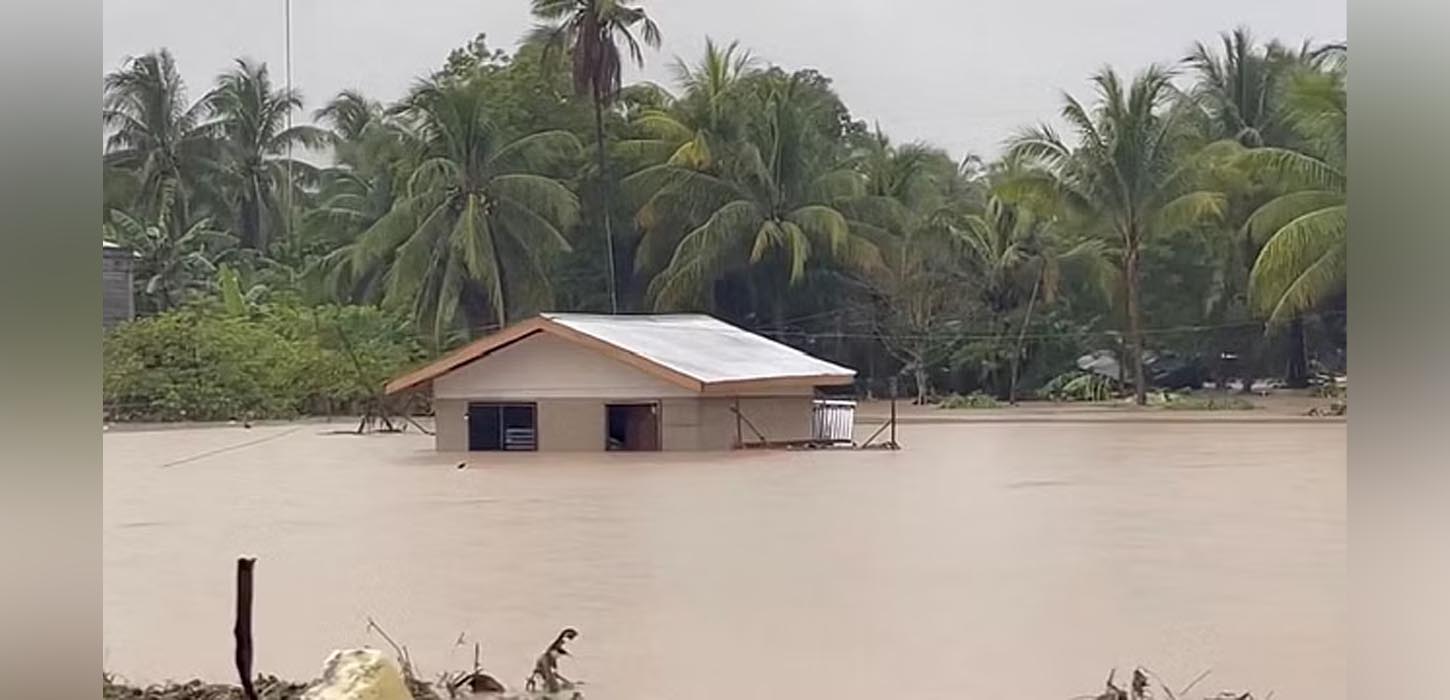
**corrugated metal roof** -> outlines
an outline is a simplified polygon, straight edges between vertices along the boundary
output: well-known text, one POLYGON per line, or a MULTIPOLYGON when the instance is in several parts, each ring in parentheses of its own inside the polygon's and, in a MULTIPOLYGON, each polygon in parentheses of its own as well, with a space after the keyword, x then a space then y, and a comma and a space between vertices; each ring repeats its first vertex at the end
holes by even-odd
POLYGON ((707 384, 791 377, 820 376, 855 377, 853 370, 816 358, 802 351, 703 314, 611 315, 565 313, 545 313, 543 317, 707 384))

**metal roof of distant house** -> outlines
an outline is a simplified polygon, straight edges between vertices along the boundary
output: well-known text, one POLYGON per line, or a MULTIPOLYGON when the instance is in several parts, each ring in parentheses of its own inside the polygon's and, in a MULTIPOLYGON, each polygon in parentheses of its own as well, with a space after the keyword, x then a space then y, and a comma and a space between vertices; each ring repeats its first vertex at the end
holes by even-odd
POLYGON ((426 366, 392 380, 385 388, 388 394, 409 390, 537 333, 547 333, 603 353, 670 382, 703 393, 728 393, 745 390, 851 384, 856 371, 814 357, 797 349, 702 314, 604 315, 572 313, 547 313, 510 326, 470 344, 426 366))

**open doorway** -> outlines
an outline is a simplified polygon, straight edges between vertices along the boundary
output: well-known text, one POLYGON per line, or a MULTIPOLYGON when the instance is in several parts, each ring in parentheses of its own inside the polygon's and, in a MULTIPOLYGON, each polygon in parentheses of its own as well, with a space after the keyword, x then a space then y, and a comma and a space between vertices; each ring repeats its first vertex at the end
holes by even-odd
POLYGON ((660 451, 659 408, 657 403, 634 403, 632 404, 607 404, 605 408, 606 412, 606 449, 625 451, 660 451))

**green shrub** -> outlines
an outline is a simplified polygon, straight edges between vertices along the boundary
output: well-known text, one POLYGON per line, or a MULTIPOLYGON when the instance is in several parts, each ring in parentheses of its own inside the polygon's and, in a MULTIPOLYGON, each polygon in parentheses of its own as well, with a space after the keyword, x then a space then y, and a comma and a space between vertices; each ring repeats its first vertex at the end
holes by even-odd
POLYGON ((1043 385, 1037 392, 1040 397, 1056 401, 1076 401, 1097 402, 1111 400, 1117 392, 1116 382, 1109 378, 1099 374, 1074 370, 1056 376, 1043 385))
POLYGON ((123 324, 103 340, 103 399, 111 420, 222 420, 242 418, 285 418, 307 413, 353 412, 394 373, 419 358, 418 347, 402 323, 373 308, 355 307, 313 309, 289 305, 262 306, 246 314, 230 313, 211 304, 168 312, 123 324))
POLYGON ((1223 397, 1202 397, 1173 394, 1163 394, 1163 407, 1172 410, 1195 410, 1206 411, 1229 410, 1251 410, 1257 407, 1252 402, 1240 397, 1233 396, 1223 397))
POLYGON ((964 396, 956 394, 948 395, 938 404, 938 408, 945 409, 995 408, 1001 406, 1001 402, 989 395, 975 392, 964 396))

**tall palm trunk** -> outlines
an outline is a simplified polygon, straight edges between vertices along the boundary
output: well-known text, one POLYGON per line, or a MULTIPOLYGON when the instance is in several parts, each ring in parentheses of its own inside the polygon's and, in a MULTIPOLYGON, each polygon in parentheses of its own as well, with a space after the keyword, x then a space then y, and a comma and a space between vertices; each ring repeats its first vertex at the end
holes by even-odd
POLYGON ((1147 379, 1145 374, 1143 357, 1144 351, 1140 323, 1138 261, 1139 252, 1135 246, 1130 246, 1126 256, 1125 275, 1129 349, 1131 356, 1135 385, 1135 403, 1140 406, 1146 405, 1147 379))
POLYGON ((1033 288, 1026 308, 1024 320, 1016 341, 1011 359, 1011 373, 1009 382, 1008 399, 1009 405, 1016 405, 1016 396, 1019 373, 1019 364, 1026 333, 1029 327, 1035 302, 1045 274, 1045 268, 1039 271, 1039 275, 1033 288))
POLYGON ((594 95, 595 131, 600 182, 600 203, 606 246, 606 253, 608 261, 608 289, 611 313, 618 313, 618 303, 616 285, 616 266, 612 228, 612 219, 609 192, 609 180, 607 172, 607 162, 603 121, 603 98, 596 89, 594 95))
POLYGON ((1305 337, 1305 325, 1302 317, 1295 317, 1287 329, 1287 340, 1288 344, 1285 377, 1285 384, 1291 388, 1307 388, 1309 377, 1305 337))
POLYGON ((248 247, 259 251, 265 250, 266 242, 262 235, 261 226, 260 202, 252 198, 243 198, 240 208, 240 214, 241 242, 243 247, 248 247))

